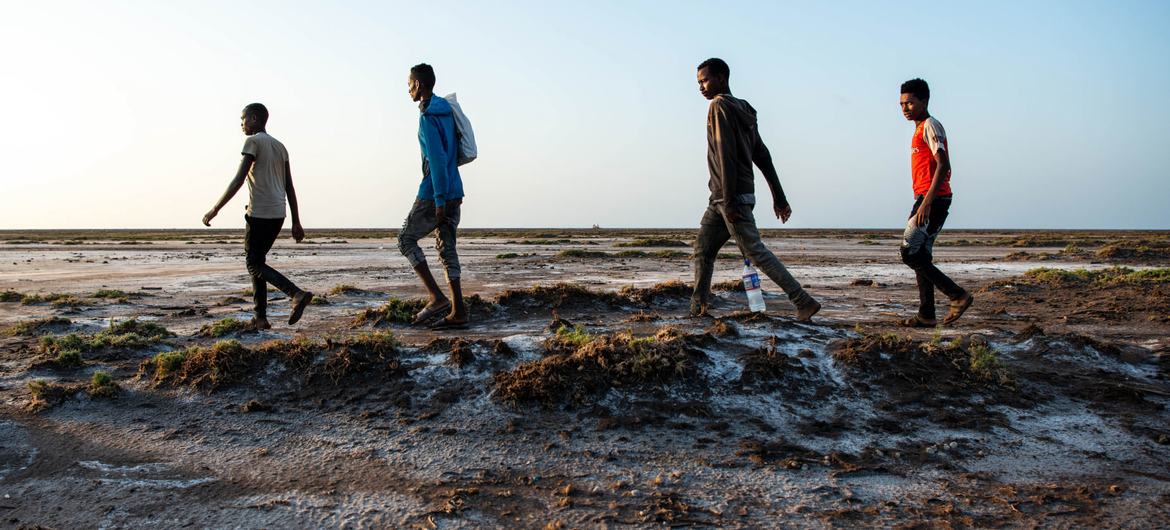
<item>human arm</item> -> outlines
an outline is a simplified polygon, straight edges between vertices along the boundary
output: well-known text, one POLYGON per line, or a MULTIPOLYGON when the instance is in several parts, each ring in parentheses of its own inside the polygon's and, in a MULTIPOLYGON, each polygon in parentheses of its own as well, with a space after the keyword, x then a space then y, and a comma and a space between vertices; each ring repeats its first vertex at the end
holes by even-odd
POLYGON ((781 185, 769 150, 756 131, 756 139, 752 154, 753 163, 762 171, 772 193, 774 214, 784 223, 790 218, 792 211, 781 185))
POLYGON ((252 166, 255 160, 254 156, 250 154, 244 154, 236 174, 219 200, 216 204, 210 211, 206 213, 202 220, 205 226, 210 226, 211 220, 215 218, 221 209, 230 201, 243 185, 252 166))
POLYGON ((440 117, 423 114, 421 122, 423 146, 423 154, 426 159, 434 195, 437 219, 441 223, 446 221, 444 207, 446 203, 450 178, 448 171, 448 155, 444 150, 440 130, 440 117))
POLYGON ((304 239, 304 231, 300 221, 299 210, 295 189, 291 173, 291 168, 289 163, 286 159, 285 164, 285 176, 286 174, 285 185, 286 193, 292 217, 292 236, 295 241, 299 243, 304 239))

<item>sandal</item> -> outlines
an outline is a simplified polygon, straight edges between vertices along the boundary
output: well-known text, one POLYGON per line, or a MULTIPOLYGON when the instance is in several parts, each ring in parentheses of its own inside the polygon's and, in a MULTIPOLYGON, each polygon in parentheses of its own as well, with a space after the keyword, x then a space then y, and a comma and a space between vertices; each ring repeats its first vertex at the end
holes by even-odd
POLYGON ((908 318, 898 321, 898 325, 903 327, 918 328, 933 328, 937 326, 937 321, 925 319, 918 315, 914 315, 913 317, 908 318))
POLYGON ((449 317, 444 317, 444 318, 428 327, 432 330, 456 330, 465 329, 468 327, 469 321, 465 319, 461 321, 453 320, 449 317))
POLYGON ((412 326, 416 326, 421 325, 450 310, 451 305, 449 300, 445 300, 445 301, 435 306, 429 306, 425 307, 418 313, 415 316, 411 323, 412 326))
POLYGON ((950 311, 947 316, 943 321, 943 324, 949 324, 959 319, 973 303, 974 299, 973 295, 967 293, 965 298, 955 301, 950 304, 950 311))

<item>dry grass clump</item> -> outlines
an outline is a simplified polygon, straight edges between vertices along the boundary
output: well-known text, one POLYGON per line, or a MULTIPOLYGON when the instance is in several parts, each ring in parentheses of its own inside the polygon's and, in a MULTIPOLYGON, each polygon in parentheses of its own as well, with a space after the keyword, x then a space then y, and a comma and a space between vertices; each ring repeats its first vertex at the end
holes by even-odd
POLYGON ((7 290, 0 292, 0 303, 8 303, 21 302, 25 296, 17 291, 7 290))
POLYGON ((639 288, 632 286, 626 286, 617 292, 619 296, 633 303, 645 305, 663 301, 663 299, 688 299, 691 295, 694 288, 678 280, 670 280, 645 288, 639 288))
POLYGON ((1096 251, 1095 256, 1100 259, 1111 260, 1164 260, 1170 257, 1170 241, 1164 240, 1137 240, 1135 241, 1121 241, 1108 244, 1096 251))
POLYGON ((1059 259, 1063 256, 1059 253, 1035 253, 1024 251, 1017 251, 1005 255, 1003 259, 1006 261, 1045 261, 1059 259))
POLYGON ((140 364, 138 378, 150 378, 156 387, 165 384, 202 389, 209 392, 223 387, 241 383, 253 378, 272 362, 280 363, 307 380, 325 377, 334 384, 351 375, 381 370, 387 373, 404 373, 397 361, 398 341, 391 332, 376 331, 341 340, 327 339, 324 343, 303 339, 284 341, 270 341, 250 348, 234 340, 219 341, 210 346, 193 346, 181 351, 163 352, 140 364))
POLYGON ((742 280, 728 280, 716 283, 712 285, 712 291, 741 292, 745 292, 745 288, 742 280))
POLYGON ((27 406, 30 411, 37 412, 43 411, 59 404, 85 390, 85 386, 80 384, 67 384, 44 380, 34 380, 27 383, 31 399, 27 406))
POLYGON ((513 240, 506 241, 506 244, 515 245, 555 245, 568 244, 573 243, 571 239, 564 238, 560 239, 535 239, 513 240))
POLYGON ((126 303, 129 301, 130 295, 124 291, 112 289, 101 289, 94 293, 91 297, 97 299, 107 299, 115 302, 116 303, 126 303))
POLYGON ((663 238, 639 238, 626 242, 619 242, 614 245, 618 247, 689 247, 690 243, 675 239, 663 238))
POLYGON ((691 253, 674 250, 658 250, 654 251, 630 250, 627 250, 607 255, 622 258, 653 258, 670 259, 691 258, 691 253))
POLYGON ((360 294, 368 292, 351 284, 340 283, 334 286, 328 293, 330 295, 345 295, 360 294))
POLYGON ((228 317, 202 326, 196 334, 199 336, 217 338, 236 333, 252 330, 253 328, 250 322, 228 317))
MULTIPOLYGON (((378 308, 368 308, 358 313, 351 322, 351 327, 371 326, 376 327, 392 324, 408 324, 412 322, 415 315, 427 305, 427 301, 423 299, 404 299, 392 298, 378 308)), ((487 300, 477 294, 464 297, 464 303, 468 311, 474 318, 492 314, 499 310, 498 304, 487 300)))
POLYGON ((891 333, 867 335, 838 342, 830 346, 830 352, 837 362, 857 374, 873 377, 890 386, 909 386, 919 388, 945 387, 1014 387, 1014 376, 990 346, 983 341, 959 338, 945 343, 938 337, 928 342, 920 342, 891 333))
POLYGON ((391 298, 380 307, 365 309, 354 318, 352 326, 356 327, 365 325, 378 326, 390 324, 408 324, 414 319, 414 315, 425 307, 427 303, 424 299, 410 299, 406 300, 395 298, 391 298))
POLYGON ((694 377, 697 373, 697 363, 705 358, 704 354, 689 347, 684 336, 677 329, 665 328, 652 337, 636 337, 627 332, 589 338, 587 341, 575 330, 560 334, 583 343, 567 353, 553 353, 540 360, 522 364, 510 371, 498 373, 493 377, 497 398, 509 404, 534 403, 549 405, 561 403, 586 404, 612 387, 627 387, 654 386, 694 377))
POLYGON ((525 289, 509 289, 496 296, 495 303, 502 306, 538 306, 552 308, 556 308, 563 305, 571 305, 595 303, 603 303, 611 305, 616 305, 622 301, 620 297, 613 293, 603 292, 593 292, 579 285, 567 283, 558 283, 550 285, 538 285, 525 289))
POLYGON ((1159 268, 1139 270, 1135 270, 1125 267, 1112 267, 1107 269, 1091 270, 1081 269, 1069 270, 1045 268, 1031 269, 1024 274, 1025 278, 1033 282, 1055 286, 1095 285, 1105 286, 1118 285, 1139 285, 1162 284, 1170 282, 1170 268, 1159 268))
POLYGON ((607 252, 581 249, 568 249, 560 251, 556 255, 557 258, 572 258, 585 259, 608 258, 612 258, 616 256, 607 252))
POLYGON ((38 336, 50 332, 55 328, 61 328, 70 326, 72 322, 66 318, 54 316, 49 318, 23 321, 14 324, 4 330, 3 334, 10 336, 38 336))
POLYGON ((23 305, 34 305, 48 303, 57 306, 77 306, 82 305, 81 301, 73 295, 62 293, 48 293, 44 294, 23 294, 19 302, 23 305))

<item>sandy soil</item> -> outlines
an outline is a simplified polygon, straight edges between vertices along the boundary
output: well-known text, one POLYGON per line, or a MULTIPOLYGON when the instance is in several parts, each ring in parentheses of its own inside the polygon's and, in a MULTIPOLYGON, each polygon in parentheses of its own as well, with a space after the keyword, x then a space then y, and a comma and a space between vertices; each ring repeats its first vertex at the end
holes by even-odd
MULTIPOLYGON (((417 528, 681 526, 772 527, 1160 527, 1170 518, 1170 279, 1156 272, 1168 265, 1166 232, 945 232, 935 261, 977 297, 975 307, 953 326, 908 331, 893 324, 917 307, 913 275, 898 262, 896 231, 769 231, 769 245, 825 307, 811 325, 792 321, 793 306, 766 280, 767 314, 747 314, 743 294, 721 286, 710 317, 687 316, 688 290, 692 275, 687 246, 626 246, 644 237, 689 241, 690 231, 465 231, 460 242, 466 295, 479 295, 470 330, 442 333, 368 319, 389 300, 419 298, 423 292, 387 233, 354 231, 310 232, 311 244, 277 243, 269 262, 303 287, 325 296, 294 328, 283 324, 289 300, 272 293, 273 330, 209 336, 199 330, 222 319, 250 317, 239 233, 0 232, 0 292, 15 292, 0 307, 0 525, 59 528, 417 528), (58 357, 70 333, 88 341, 132 320, 164 326, 173 337, 82 347, 79 364, 58 357), (169 351, 187 351, 182 370, 164 374, 151 359, 169 351), (90 391, 94 372, 107 372, 120 390, 108 396, 90 391), (1081 276, 1025 274, 1036 267, 1088 271, 1081 276), (72 294, 73 300, 20 302, 20 295, 72 294), (371 331, 392 331, 393 347, 371 346, 371 331), (239 341, 215 355, 210 345, 222 340, 239 341), (603 255, 564 257, 570 248, 603 255), (1148 275, 1118 272, 1119 264, 1148 275)), ((737 280, 742 266, 733 256, 720 260, 716 281, 737 280)))

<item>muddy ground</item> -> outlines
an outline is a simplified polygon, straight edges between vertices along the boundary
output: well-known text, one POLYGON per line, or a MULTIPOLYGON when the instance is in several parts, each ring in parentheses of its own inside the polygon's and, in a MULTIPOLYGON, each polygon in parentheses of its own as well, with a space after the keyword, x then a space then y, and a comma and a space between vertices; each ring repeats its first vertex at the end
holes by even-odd
POLYGON ((289 300, 273 292, 271 331, 238 330, 232 322, 250 317, 239 232, 0 232, 0 522, 0 526, 66 528, 545 527, 694 526, 749 527, 1162 527, 1170 518, 1170 280, 1170 232, 945 232, 935 252, 940 266, 977 296, 973 309, 953 326, 910 330, 893 325, 917 307, 913 275, 898 262, 898 231, 768 231, 768 244, 825 307, 811 325, 792 321, 793 306, 766 280, 767 314, 750 314, 734 285, 742 268, 731 245, 719 265, 712 316, 689 318, 689 230, 469 230, 460 241, 466 295, 476 295, 470 330, 438 333, 401 324, 422 293, 387 232, 318 231, 303 245, 279 241, 269 262, 321 298, 295 327, 284 325, 289 300))

